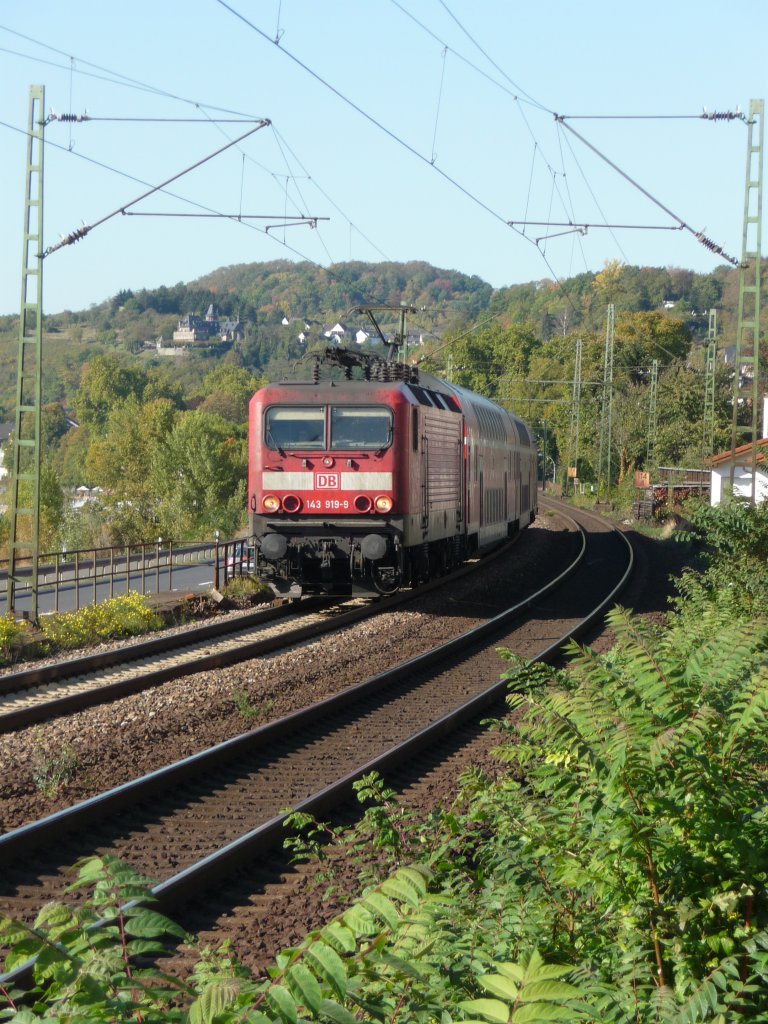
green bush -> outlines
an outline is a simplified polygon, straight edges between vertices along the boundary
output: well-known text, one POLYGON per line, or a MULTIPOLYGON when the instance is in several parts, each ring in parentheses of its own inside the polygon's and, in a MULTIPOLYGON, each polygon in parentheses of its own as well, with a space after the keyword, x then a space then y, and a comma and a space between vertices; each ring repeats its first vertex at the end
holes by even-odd
POLYGON ((270 588, 255 577, 250 575, 235 575, 229 579, 222 589, 224 596, 232 600, 248 600, 257 603, 261 601, 266 602, 271 601, 274 595, 270 588))
POLYGON ((732 499, 714 507, 704 502, 694 500, 685 506, 691 532, 682 533, 678 539, 687 540, 696 537, 701 543, 703 556, 707 564, 704 574, 687 572, 680 588, 683 600, 677 604, 679 610, 695 618, 701 605, 728 599, 735 614, 750 616, 768 615, 768 503, 753 505, 742 499, 732 499))
POLYGON ((111 639, 133 636, 162 628, 162 620, 148 606, 146 598, 135 592, 131 592, 95 605, 86 606, 74 612, 58 614, 41 619, 40 628, 47 642, 57 649, 71 649, 95 644, 111 639))
POLYGON ((12 614, 9 614, 4 616, 0 617, 0 662, 7 663, 11 661, 13 657, 14 647, 18 645, 27 631, 28 628, 26 624, 17 622, 12 614))

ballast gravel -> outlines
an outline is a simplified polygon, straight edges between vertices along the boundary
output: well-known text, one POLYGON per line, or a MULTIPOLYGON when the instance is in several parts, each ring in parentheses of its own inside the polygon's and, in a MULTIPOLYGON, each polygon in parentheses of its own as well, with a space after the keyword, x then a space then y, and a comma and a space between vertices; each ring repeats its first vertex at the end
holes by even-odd
MULTIPOLYGON (((284 652, 258 657, 227 668, 193 674, 115 701, 0 736, 0 831, 6 832, 323 699, 408 658, 421 653, 485 620, 554 575, 575 542, 562 518, 543 512, 506 554, 472 574, 421 597, 405 606, 284 652)), ((655 582, 649 610, 658 615, 664 604, 664 583, 655 582)), ((644 587, 640 601, 649 596, 644 587)))

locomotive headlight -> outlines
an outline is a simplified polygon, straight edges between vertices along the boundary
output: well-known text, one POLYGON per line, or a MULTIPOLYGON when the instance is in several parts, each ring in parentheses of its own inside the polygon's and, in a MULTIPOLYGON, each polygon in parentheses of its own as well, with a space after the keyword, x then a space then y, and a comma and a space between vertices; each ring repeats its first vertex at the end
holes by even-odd
POLYGON ((358 495, 354 500, 354 505, 356 510, 362 513, 366 513, 370 511, 373 503, 370 498, 364 495, 358 495))
POLYGON ((392 498, 387 495, 380 495, 375 498, 374 502, 374 506, 377 512, 382 513, 387 513, 392 510, 393 503, 392 498))
POLYGON ((301 508, 302 502, 298 496, 289 494, 284 496, 282 502, 283 511, 290 513, 297 513, 301 508))
POLYGON ((266 495, 263 499, 263 507, 266 512, 271 513, 277 512, 280 507, 280 499, 274 495, 266 495))

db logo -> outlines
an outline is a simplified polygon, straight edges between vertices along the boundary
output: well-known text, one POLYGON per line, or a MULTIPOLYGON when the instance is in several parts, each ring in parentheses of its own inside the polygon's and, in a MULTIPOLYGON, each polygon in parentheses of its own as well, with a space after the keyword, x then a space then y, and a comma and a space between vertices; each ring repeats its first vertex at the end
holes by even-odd
POLYGON ((315 489, 338 489, 340 485, 339 474, 337 473, 323 473, 315 475, 315 489))

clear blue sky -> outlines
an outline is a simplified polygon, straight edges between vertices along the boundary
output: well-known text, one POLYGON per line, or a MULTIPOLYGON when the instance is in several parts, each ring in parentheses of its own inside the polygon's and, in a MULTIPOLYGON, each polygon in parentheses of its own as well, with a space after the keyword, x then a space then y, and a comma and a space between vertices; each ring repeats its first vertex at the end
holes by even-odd
MULTIPOLYGON (((189 281, 219 266, 276 259, 309 259, 325 266, 346 260, 418 260, 480 276, 494 287, 599 269, 606 260, 709 271, 719 264, 688 232, 591 229, 585 237, 571 233, 534 245, 547 228, 528 227, 526 239, 504 223, 511 220, 660 225, 675 223, 554 120, 552 111, 567 115, 695 115, 707 110, 744 110, 768 91, 762 50, 768 35, 768 3, 748 0, 726 7, 718 0, 647 0, 643 3, 559 0, 536 4, 496 0, 230 0, 261 34, 216 0, 114 3, 6 0, 0 9, 0 222, 3 232, 0 313, 19 312, 26 129, 30 84, 45 85, 47 109, 106 118, 195 118, 206 123, 97 121, 76 125, 54 122, 46 128, 45 244, 104 217, 234 138, 250 126, 209 123, 209 118, 241 116, 270 118, 272 124, 170 186, 176 197, 155 195, 134 208, 142 213, 212 211, 227 214, 311 215, 330 220, 263 233, 265 222, 117 216, 44 261, 44 311, 85 308, 125 289, 189 281)), ((567 122, 678 216, 738 257, 741 249, 747 135, 744 124, 681 120, 583 120, 567 122)))

